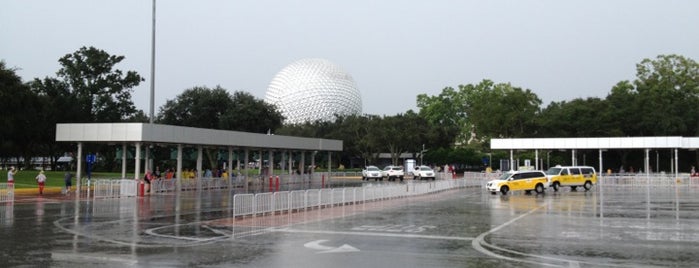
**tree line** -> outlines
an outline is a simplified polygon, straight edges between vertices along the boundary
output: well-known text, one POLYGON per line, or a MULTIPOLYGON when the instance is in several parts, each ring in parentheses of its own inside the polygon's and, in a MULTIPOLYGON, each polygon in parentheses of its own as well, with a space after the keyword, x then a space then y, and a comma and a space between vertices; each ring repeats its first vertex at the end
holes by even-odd
MULTIPOLYGON (((489 145, 490 138, 645 136, 699 136, 699 63, 679 55, 660 55, 653 59, 645 59, 636 65, 636 80, 621 81, 612 87, 605 98, 579 98, 567 101, 552 102, 543 108, 541 100, 532 90, 484 79, 478 83, 446 87, 437 95, 420 94, 416 98, 418 111, 409 110, 395 115, 338 115, 334 121, 320 121, 284 126, 284 119, 277 108, 243 91, 232 92, 219 86, 212 88, 204 86, 189 88, 160 107, 154 121, 158 123, 184 126, 334 139, 343 140, 345 148, 335 164, 355 167, 379 162, 379 153, 388 153, 392 164, 400 164, 402 153, 411 153, 425 162, 434 164, 457 163, 475 166, 482 165, 486 155, 492 159, 507 158, 506 152, 490 152, 489 145)), ((115 67, 126 57, 113 55, 93 47, 84 47, 59 59, 60 67, 55 76, 23 82, 14 69, 0 61, 0 98, 4 100, 0 118, 0 157, 4 161, 14 157, 51 156, 54 160, 64 153, 75 150, 73 145, 55 142, 55 123, 148 122, 148 116, 141 110, 136 109, 131 97, 133 90, 145 79, 134 71, 123 71, 115 67)), ((101 153, 106 159, 104 169, 117 169, 115 148, 104 145, 89 144, 87 150, 101 153)), ((610 160, 619 165, 628 165, 637 161, 629 151, 622 151, 610 160)), ((207 151, 207 157, 212 167, 216 164, 215 151, 207 151)), ((554 151, 557 163, 564 163, 566 158, 554 151)), ((532 159, 529 151, 521 156, 532 159)))

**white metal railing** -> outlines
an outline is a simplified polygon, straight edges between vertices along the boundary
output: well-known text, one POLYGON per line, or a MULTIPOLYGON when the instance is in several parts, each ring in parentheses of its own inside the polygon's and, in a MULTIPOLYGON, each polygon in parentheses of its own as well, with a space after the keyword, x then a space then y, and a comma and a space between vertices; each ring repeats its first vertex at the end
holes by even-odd
POLYGON ((14 184, 2 183, 0 183, 0 203, 6 202, 10 202, 14 201, 14 184))
POLYGON ((692 177, 687 173, 681 173, 675 176, 675 174, 657 173, 646 174, 642 173, 630 174, 622 174, 600 175, 598 178, 598 184, 606 186, 638 187, 645 187, 649 186, 656 187, 681 186, 694 186, 699 185, 699 177, 692 177))
POLYGON ((90 181, 93 185, 94 198, 104 198, 127 197, 132 197, 137 195, 139 181, 131 179, 96 179, 90 181))
POLYGON ((432 193, 474 185, 469 183, 464 179, 450 179, 430 182, 411 182, 404 184, 397 184, 367 187, 336 188, 284 191, 269 193, 247 194, 238 194, 233 196, 233 212, 235 216, 252 216, 273 213, 281 213, 294 211, 353 204, 396 198, 401 198, 432 193))

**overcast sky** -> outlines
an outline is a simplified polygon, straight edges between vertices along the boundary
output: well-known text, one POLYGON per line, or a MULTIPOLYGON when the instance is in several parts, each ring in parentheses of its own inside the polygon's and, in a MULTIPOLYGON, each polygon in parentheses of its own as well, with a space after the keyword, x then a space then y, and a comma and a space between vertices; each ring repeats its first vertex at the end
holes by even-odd
MULTIPOLYGON (((608 1, 523 1, 471 1, 461 0, 385 1, 363 0, 339 1, 317 0, 278 1, 256 0, 244 1, 204 0, 192 1, 162 0, 157 2, 155 95, 156 113, 161 105, 191 87, 219 85, 231 91, 246 91, 263 100, 270 81, 286 65, 303 58, 325 58, 339 65, 354 77, 362 95, 364 113, 392 115, 416 109, 416 96, 420 94, 437 95, 446 87, 477 83, 484 79, 510 83, 518 87, 532 89, 545 103, 589 97, 604 98, 618 81, 635 79, 635 63, 662 54, 679 54, 699 61, 699 1, 608 1)), ((152 2, 147 0, 96 1, 92 0, 0 0, 0 58, 10 67, 19 68, 18 73, 26 82, 34 78, 54 77, 59 68, 58 59, 85 46, 92 46, 126 58, 117 68, 124 70, 135 70, 147 80, 133 91, 136 107, 149 113, 152 2)))

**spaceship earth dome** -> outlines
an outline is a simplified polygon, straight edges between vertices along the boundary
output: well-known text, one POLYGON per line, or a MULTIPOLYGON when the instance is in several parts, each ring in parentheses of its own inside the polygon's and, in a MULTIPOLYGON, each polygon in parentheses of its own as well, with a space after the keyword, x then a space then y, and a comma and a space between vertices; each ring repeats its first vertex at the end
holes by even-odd
POLYGON ((336 115, 362 114, 362 102, 360 93, 353 78, 339 66, 325 59, 311 58, 296 61, 283 68, 271 81, 265 96, 265 102, 276 105, 284 117, 287 124, 295 124, 319 120, 324 121, 333 121, 336 115))

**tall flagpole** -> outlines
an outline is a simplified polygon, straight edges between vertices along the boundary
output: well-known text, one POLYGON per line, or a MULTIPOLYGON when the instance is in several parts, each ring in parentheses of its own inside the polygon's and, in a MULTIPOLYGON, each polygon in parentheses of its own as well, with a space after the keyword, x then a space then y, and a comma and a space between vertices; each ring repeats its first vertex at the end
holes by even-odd
POLYGON ((150 113, 149 115, 150 119, 149 121, 151 124, 154 123, 154 112, 155 80, 155 38, 156 16, 156 0, 152 0, 152 34, 151 57, 151 68, 150 91, 150 113))

